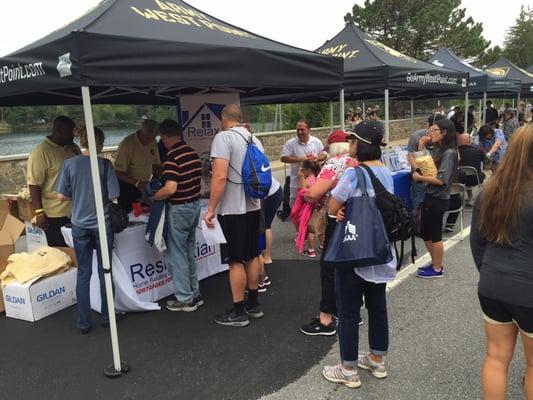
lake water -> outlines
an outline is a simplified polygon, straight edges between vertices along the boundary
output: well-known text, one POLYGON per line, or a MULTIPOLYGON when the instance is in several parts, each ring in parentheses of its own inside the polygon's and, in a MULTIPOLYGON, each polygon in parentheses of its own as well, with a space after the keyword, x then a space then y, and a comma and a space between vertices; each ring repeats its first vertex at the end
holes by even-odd
MULTIPOLYGON (((33 148, 43 141, 46 136, 50 134, 50 132, 32 132, 30 133, 22 133, 0 134, 0 156, 5 156, 19 154, 29 154, 33 148)), ((105 134, 105 147, 118 145, 123 138, 135 131, 135 128, 131 128, 127 129, 103 129, 105 134)))

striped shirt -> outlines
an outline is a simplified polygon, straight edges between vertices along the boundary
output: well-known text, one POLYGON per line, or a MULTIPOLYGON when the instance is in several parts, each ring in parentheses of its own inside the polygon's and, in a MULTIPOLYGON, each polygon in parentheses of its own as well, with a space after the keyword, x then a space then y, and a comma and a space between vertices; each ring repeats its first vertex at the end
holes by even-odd
POLYGON ((167 154, 165 162, 163 164, 163 179, 174 181, 178 184, 176 192, 169 198, 170 204, 184 204, 201 199, 200 198, 202 165, 199 157, 195 151, 182 140, 174 145, 172 149, 167 154))

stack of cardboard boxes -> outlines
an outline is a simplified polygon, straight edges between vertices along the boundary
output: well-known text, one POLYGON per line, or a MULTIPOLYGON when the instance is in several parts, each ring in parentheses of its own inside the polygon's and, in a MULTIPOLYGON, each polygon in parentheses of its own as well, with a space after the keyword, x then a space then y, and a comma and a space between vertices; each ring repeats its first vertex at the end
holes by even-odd
MULTIPOLYGON (((0 289, 0 312, 6 311, 6 316, 29 321, 36 321, 76 303, 75 291, 77 270, 73 268, 63 273, 27 282, 23 284, 17 283, 11 283, 0 289)), ((15 243, 25 229, 31 228, 30 218, 30 211, 24 206, 17 209, 10 200, 0 200, 0 273, 6 269, 8 257, 15 252, 15 243), (26 221, 24 223, 14 216, 18 211, 18 217, 26 221)), ((77 266, 74 248, 60 248, 71 257, 73 267, 77 266)), ((28 243, 28 248, 34 248, 36 243, 30 243, 34 240, 31 235, 27 235, 28 243)))

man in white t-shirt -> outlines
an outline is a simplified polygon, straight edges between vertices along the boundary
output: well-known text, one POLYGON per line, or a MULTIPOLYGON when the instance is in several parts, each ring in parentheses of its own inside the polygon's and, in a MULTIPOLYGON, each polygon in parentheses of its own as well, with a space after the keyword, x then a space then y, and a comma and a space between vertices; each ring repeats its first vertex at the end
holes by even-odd
POLYGON ((309 123, 305 120, 300 120, 297 124, 297 136, 287 141, 282 149, 281 162, 292 164, 290 166, 290 202, 291 208, 294 203, 298 193, 299 185, 298 170, 301 162, 308 160, 314 160, 320 162, 324 161, 327 157, 327 153, 323 151, 324 147, 323 143, 316 137, 310 135, 310 130, 309 123))
MULTIPOLYGON (((259 243, 260 201, 246 196, 241 175, 241 170, 251 133, 245 128, 241 126, 241 110, 237 105, 229 104, 222 111, 222 126, 223 130, 216 135, 211 146, 212 170, 211 190, 207 213, 203 218, 209 228, 214 228, 215 215, 219 222, 227 242, 221 245, 221 260, 223 264, 229 264, 229 274, 233 303, 233 309, 215 318, 215 322, 221 325, 232 326, 245 326, 249 324, 249 318, 260 318, 264 315, 257 300, 258 294, 258 286, 261 269, 259 262, 259 243), (248 289, 248 300, 244 302, 245 289, 248 289)), ((263 147, 257 138, 253 136, 253 141, 258 148, 263 151, 263 147)))

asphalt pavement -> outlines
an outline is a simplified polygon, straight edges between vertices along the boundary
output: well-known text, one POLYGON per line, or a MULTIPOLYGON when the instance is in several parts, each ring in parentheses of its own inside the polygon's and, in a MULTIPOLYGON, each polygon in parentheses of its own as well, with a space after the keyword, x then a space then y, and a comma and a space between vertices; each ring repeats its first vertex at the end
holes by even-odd
MULTIPOLYGON (((444 278, 426 281, 414 277, 416 265, 406 266, 388 293, 390 336, 390 350, 386 360, 389 377, 378 381, 365 371, 361 371, 362 387, 354 390, 327 382, 321 375, 322 366, 339 363, 338 345, 335 338, 303 336, 298 327, 318 313, 319 287, 319 262, 297 254, 294 244, 294 227, 276 219, 273 228, 275 234, 274 263, 268 270, 273 282, 267 293, 260 296, 266 316, 244 328, 221 327, 213 323, 213 316, 230 305, 227 272, 201 281, 201 289, 207 304, 194 314, 174 313, 167 311, 128 314, 119 324, 122 357, 131 363, 131 371, 121 378, 110 380, 102 375, 102 368, 111 361, 109 333, 97 325, 86 337, 75 330, 76 308, 72 307, 35 323, 0 317, 0 336, 3 342, 0 375, 0 399, 176 399, 287 400, 364 399, 396 400, 481 399, 480 373, 485 343, 482 321, 476 296, 477 274, 469 252, 468 235, 461 242, 456 231, 447 237, 444 278)), ((509 400, 523 399, 524 354, 519 344, 510 373, 509 400)), ((360 329, 360 352, 368 350, 366 316, 363 311, 364 324, 360 329)), ((421 263, 425 260, 423 244, 417 241, 421 263)), ((470 213, 465 211, 465 225, 469 223, 470 213)))

